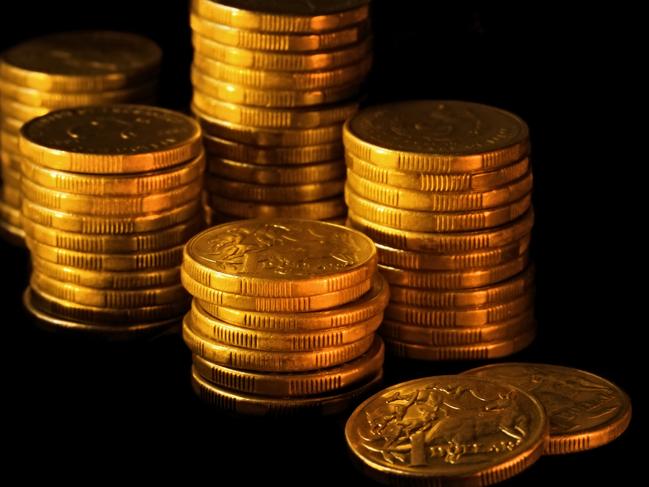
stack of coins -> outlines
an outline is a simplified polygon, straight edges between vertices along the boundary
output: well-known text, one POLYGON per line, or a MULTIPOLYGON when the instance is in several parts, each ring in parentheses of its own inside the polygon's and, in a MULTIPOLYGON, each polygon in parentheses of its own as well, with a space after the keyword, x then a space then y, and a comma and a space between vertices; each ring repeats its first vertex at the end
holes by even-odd
POLYGON ((389 297, 388 283, 378 274, 376 249, 371 240, 361 233, 338 225, 310 220, 288 219, 257 219, 222 224, 202 232, 186 244, 182 268, 182 282, 194 298, 191 312, 186 315, 182 334, 193 355, 192 381, 196 392, 204 400, 228 411, 257 415, 314 412, 327 414, 340 411, 380 381, 382 376, 383 343, 375 333, 382 320, 389 297))
POLYGON ((533 218, 531 203, 532 176, 528 159, 529 145, 528 129, 523 121, 508 112, 479 104, 453 101, 412 101, 369 108, 355 115, 343 128, 348 170, 346 200, 349 207, 349 226, 364 232, 377 243, 380 270, 391 284, 391 298, 382 332, 388 350, 403 357, 432 360, 484 358, 508 355, 528 345, 534 337, 533 302, 533 276, 527 262, 533 218))
POLYGON ((164 109, 134 105, 107 105, 58 110, 30 121, 22 127, 20 138, 24 227, 33 265, 30 286, 24 294, 25 305, 40 323, 50 328, 74 330, 122 339, 156 333, 179 323, 190 303, 180 281, 183 243, 205 226, 200 198, 205 164, 199 125, 190 117, 164 109))
POLYGON ((14 241, 24 241, 20 211, 21 202, 20 187, 20 155, 18 145, 19 130, 25 122, 56 109, 87 105, 100 105, 114 103, 151 103, 154 99, 156 80, 161 58, 161 52, 157 45, 148 39, 128 33, 100 31, 88 31, 55 34, 25 42, 4 52, 0 57, 0 141, 3 185, 0 200, 0 228, 14 241))
POLYGON ((216 221, 228 221, 245 218, 290 217, 343 222, 345 211, 343 198, 344 168, 342 141, 342 123, 357 110, 359 90, 371 66, 371 43, 367 0, 324 0, 312 2, 291 2, 235 0, 192 0, 191 25, 195 52, 192 73, 194 93, 192 109, 203 126, 208 163, 207 194, 216 221))

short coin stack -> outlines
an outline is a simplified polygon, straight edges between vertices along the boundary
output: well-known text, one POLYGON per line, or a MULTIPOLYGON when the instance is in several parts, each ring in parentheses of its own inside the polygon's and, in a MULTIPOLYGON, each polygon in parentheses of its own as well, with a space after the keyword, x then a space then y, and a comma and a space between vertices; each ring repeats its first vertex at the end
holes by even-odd
POLYGON ((180 281, 183 243, 205 226, 200 198, 205 164, 199 125, 190 117, 164 109, 134 105, 107 105, 58 110, 33 120, 22 126, 20 138, 24 225, 27 245, 31 252, 33 268, 30 284, 24 295, 25 306, 40 322, 50 328, 74 330, 118 339, 158 333, 178 323, 190 304, 180 281))
POLYGON ((346 200, 349 207, 349 226, 364 232, 377 243, 380 270, 391 284, 391 299, 381 331, 389 351, 404 357, 430 360, 487 358, 508 355, 526 346, 534 338, 533 301, 533 275, 528 263, 528 250, 533 219, 531 204, 532 177, 528 159, 529 141, 527 125, 516 116, 502 110, 473 103, 450 101, 412 101, 369 108, 358 113, 344 125, 344 139, 348 169, 346 200))
POLYGON ((371 240, 359 232, 337 225, 318 221, 280 218, 226 223, 206 230, 189 241, 185 248, 182 270, 182 282, 194 298, 191 312, 186 315, 182 334, 193 355, 192 381, 197 394, 206 401, 231 412, 259 415, 314 412, 326 414, 340 411, 379 382, 382 376, 383 343, 375 333, 381 322, 389 297, 388 283, 376 272, 377 260, 376 250, 371 240))
POLYGON ((0 58, 0 139, 3 185, 0 200, 0 226, 8 237, 21 241, 24 237, 20 212, 20 155, 18 145, 19 131, 23 123, 56 109, 87 105, 100 105, 114 103, 148 103, 154 100, 156 80, 161 58, 161 52, 157 45, 148 39, 133 34, 105 31, 83 31, 55 34, 28 41, 5 51, 0 58))
POLYGON ((215 221, 227 221, 245 218, 290 217, 343 222, 346 209, 343 201, 344 169, 341 125, 357 110, 359 90, 371 66, 371 43, 367 0, 321 0, 313 2, 292 2, 233 0, 193 0, 191 14, 192 41, 195 51, 192 69, 193 97, 192 110, 203 126, 208 163, 207 192, 215 221))

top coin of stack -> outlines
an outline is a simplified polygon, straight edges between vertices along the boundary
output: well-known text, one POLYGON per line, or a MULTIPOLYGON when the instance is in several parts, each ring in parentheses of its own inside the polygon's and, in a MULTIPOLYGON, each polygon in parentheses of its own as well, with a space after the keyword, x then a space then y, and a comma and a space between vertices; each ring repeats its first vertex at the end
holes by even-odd
POLYGON ((0 140, 3 187, 0 202, 0 224, 5 233, 19 239, 25 236, 21 228, 20 201, 20 161, 18 145, 18 136, 20 128, 25 122, 56 109, 87 105, 100 105, 114 103, 148 103, 154 100, 156 80, 161 58, 161 51, 155 43, 143 37, 127 33, 104 31, 81 31, 55 34, 27 41, 5 51, 0 58, 0 140))
POLYGON ((371 66, 371 43, 369 23, 368 0, 321 0, 310 2, 293 2, 234 0, 192 0, 191 21, 195 53, 192 71, 194 93, 192 108, 203 126, 208 162, 207 191, 216 220, 223 221, 242 218, 273 217, 289 217, 340 221, 345 212, 343 199, 344 169, 341 129, 343 121, 356 111, 360 87, 371 66))
POLYGON ((534 337, 532 273, 528 266, 528 252, 533 216, 531 206, 532 175, 528 160, 529 140, 527 125, 516 116, 502 110, 474 103, 451 101, 412 101, 369 108, 358 113, 344 125, 344 139, 348 169, 346 200, 349 207, 349 225, 364 232, 376 241, 381 271, 391 284, 391 300, 382 329, 387 349, 399 355, 421 359, 457 359, 484 358, 507 355, 527 345, 534 337))

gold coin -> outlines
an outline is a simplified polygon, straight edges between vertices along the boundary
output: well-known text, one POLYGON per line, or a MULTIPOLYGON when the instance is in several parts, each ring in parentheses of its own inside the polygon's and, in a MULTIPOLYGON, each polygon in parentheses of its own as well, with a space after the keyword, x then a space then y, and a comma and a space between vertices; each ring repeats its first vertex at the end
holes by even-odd
POLYGON ((0 64, 0 77, 12 83, 42 91, 53 92, 94 92, 124 88, 154 78, 159 68, 161 57, 161 51, 155 43, 146 38, 137 35, 121 32, 95 31, 80 31, 48 35, 25 42, 4 52, 0 64))
POLYGON ((52 228, 74 233, 120 235, 126 235, 159 231, 185 222, 201 212, 202 206, 200 201, 194 199, 188 203, 163 212, 153 213, 142 216, 132 216, 128 218, 118 217, 110 218, 99 216, 80 215, 63 212, 32 203, 27 199, 23 197, 22 206, 22 211, 25 217, 35 223, 52 228))
MULTIPOLYGON (((12 168, 10 164, 5 164, 3 161, 2 166, 2 171, 0 175, 4 185, 14 188, 19 191, 21 186, 21 172, 16 170, 12 168)), ((342 193, 342 185, 340 191, 342 193)))
POLYGON ((492 285, 510 278, 520 273, 526 268, 529 261, 529 255, 525 254, 520 257, 504 264, 480 269, 467 269, 456 271, 419 271, 398 269, 380 264, 379 269, 391 285, 404 286, 414 288, 442 290, 456 290, 474 288, 492 285))
POLYGON ((250 311, 227 307, 203 301, 199 302, 200 306, 212 317, 240 327, 271 332, 304 332, 348 326, 363 321, 369 320, 374 316, 382 313, 389 300, 389 288, 385 279, 378 274, 374 275, 371 290, 358 299, 332 309, 321 311, 305 313, 282 313, 250 311))
POLYGON ((170 304, 146 307, 128 308, 100 308, 82 305, 51 296, 39 289, 32 286, 29 299, 32 308, 54 317, 91 324, 102 325, 111 325, 117 327, 126 327, 134 323, 147 323, 174 319, 178 325, 190 302, 186 299, 177 300, 170 304))
POLYGON ((533 312, 528 312, 508 320, 476 327, 439 329, 435 328, 428 328, 415 325, 408 325, 398 322, 384 321, 380 331, 381 335, 387 339, 408 343, 431 346, 453 346, 472 345, 515 338, 534 326, 533 312))
POLYGON ((0 186, 0 200, 14 208, 20 208, 22 203, 22 197, 20 189, 6 184, 0 186))
POLYGON ((358 101, 331 106, 315 108, 287 109, 273 109, 254 107, 248 107, 219 101, 212 98, 206 97, 199 92, 194 92, 193 103, 201 112, 205 112, 216 118, 240 124, 263 128, 286 128, 291 129, 312 128, 340 123, 353 114, 358 108, 358 101))
POLYGON ((0 79, 0 91, 4 97, 15 100, 20 103, 34 107, 41 107, 49 109, 57 109, 88 105, 100 105, 114 103, 121 103, 136 102, 152 96, 156 91, 156 82, 149 82, 145 84, 118 90, 93 93, 57 93, 47 92, 14 84, 0 79))
POLYGON ((192 316, 188 312, 183 321, 183 339, 193 353, 213 363, 239 369, 255 371, 272 372, 290 372, 313 371, 342 364, 358 358, 369 350, 374 339, 373 335, 367 336, 356 342, 340 346, 305 352, 275 352, 251 350, 225 345, 211 340, 198 334, 194 328, 192 316))
POLYGON ((314 202, 291 204, 266 204, 250 202, 241 202, 220 197, 214 194, 210 195, 210 203, 215 211, 241 219, 260 218, 296 218, 316 220, 322 220, 334 218, 344 214, 346 209, 342 196, 332 198, 314 202))
POLYGON ((257 184, 287 186, 336 180, 345 178, 344 164, 340 161, 330 161, 322 163, 303 164, 292 166, 258 165, 213 157, 209 157, 208 162, 208 173, 223 178, 257 184))
POLYGON ((47 108, 28 105, 8 97, 1 93, 0 94, 0 106, 2 106, 2 111, 3 115, 6 114, 19 121, 23 124, 33 119, 34 118, 42 116, 50 112, 51 110, 47 108))
POLYGON ((339 142, 296 148, 260 148, 206 135, 203 140, 207 152, 221 158, 262 165, 271 164, 302 164, 323 161, 338 160, 342 159, 342 146, 339 142))
POLYGON ((332 142, 341 141, 342 123, 308 129, 279 129, 254 127, 238 124, 212 117, 192 104, 191 110, 196 116, 206 134, 241 143, 265 147, 297 147, 309 145, 318 145, 332 142))
POLYGON ((4 130, 0 130, 0 145, 4 151, 13 154, 15 154, 14 158, 19 157, 18 154, 20 154, 19 139, 16 135, 9 133, 4 130))
POLYGON ((203 73, 197 69, 192 68, 191 77, 193 89, 207 97, 211 97, 223 102, 271 108, 288 108, 305 107, 313 105, 333 103, 352 98, 358 95, 360 91, 360 83, 351 83, 346 85, 329 88, 317 88, 299 91, 288 89, 281 90, 262 88, 257 89, 253 87, 236 84, 227 80, 222 80, 203 73))
POLYGON ((196 33, 216 42, 227 45, 253 50, 291 52, 322 51, 344 47, 359 42, 367 37, 369 30, 369 23, 366 21, 331 32, 314 34, 264 33, 233 28, 225 25, 209 21, 193 12, 190 15, 190 28, 196 33))
POLYGON ((0 123, 2 128, 11 134, 18 135, 21 128, 22 128, 23 122, 10 116, 2 112, 1 107, 0 108, 0 118, 1 116, 0 123))
POLYGON ((345 200, 351 211, 363 218, 396 229, 420 232, 462 232, 487 229, 506 224, 518 218, 531 208, 531 197, 529 193, 522 198, 508 205, 484 210, 467 212, 432 212, 409 210, 382 205, 369 200, 360 196, 350 188, 349 182, 345 187, 345 200))
POLYGON ((205 168, 205 158, 202 153, 200 156, 182 165, 165 170, 139 174, 135 177, 131 175, 115 176, 105 176, 78 174, 63 171, 59 171, 35 164, 27 158, 21 158, 20 163, 24 177, 38 185, 58 192, 102 196, 125 196, 148 195, 152 193, 161 193, 187 185, 201 177, 205 168))
POLYGON ((563 454, 592 449, 608 443, 620 436, 628 427, 631 417, 631 403, 629 397, 616 385, 594 374, 577 369, 546 364, 518 363, 503 363, 484 366, 468 371, 463 374, 506 382, 528 392, 536 397, 543 405, 549 417, 550 427, 550 437, 545 450, 545 454, 563 454))
POLYGON ((347 26, 352 25, 367 19, 369 15, 368 0, 359 0, 351 1, 347 0, 335 1, 330 0, 311 2, 264 2, 264 4, 236 0, 216 2, 208 0, 192 0, 192 9, 197 15, 213 22, 247 30, 266 32, 293 33, 307 33, 337 30, 347 26))
POLYGON ((316 296, 347 289, 362 283, 367 283, 376 272, 377 256, 373 242, 363 234, 344 227, 316 221, 283 219, 240 221, 211 228, 195 236, 187 243, 183 261, 183 271, 192 279, 207 287, 224 292, 252 296, 279 297, 297 297, 316 296))
POLYGON ((22 215, 19 208, 17 209, 0 200, 0 221, 4 222, 10 225, 18 228, 22 228, 22 215))
POLYGON ((57 264, 40 258, 36 255, 32 255, 32 266, 34 270, 55 280, 89 288, 114 290, 119 289, 124 290, 128 289, 159 288, 171 286, 180 283, 180 267, 136 272, 107 272, 79 269, 57 264))
POLYGON ((346 122, 343 135, 346 150, 360 158, 382 167, 410 171, 442 174, 487 171, 506 166, 525 157, 529 151, 529 135, 527 126, 519 117, 500 109, 471 102, 422 100, 402 102, 376 106, 365 109, 346 122))
POLYGON ((506 281, 486 287, 462 290, 438 291, 405 287, 394 285, 390 286, 390 295, 393 302, 412 306, 434 308, 461 308, 488 305, 510 301, 519 297, 531 290, 533 286, 534 278, 533 268, 529 267, 524 272, 506 281))
POLYGON ((357 175, 369 181, 399 188, 421 191, 434 192, 461 192, 484 191, 506 185, 522 177, 529 172, 530 168, 529 158, 525 158, 512 164, 492 171, 477 173, 447 174, 434 174, 419 172, 412 172, 387 169, 365 161, 348 152, 345 155, 347 166, 357 175))
POLYGON ((347 178, 347 184, 357 195, 374 202, 400 209, 425 211, 444 212, 477 211, 475 210, 489 209, 510 204, 529 194, 532 188, 532 174, 530 173, 509 185, 482 192, 449 193, 414 191, 371 182, 360 177, 348 169, 347 178))
POLYGON ((202 215, 196 215, 193 219, 185 223, 156 232, 146 234, 124 235, 92 235, 77 233, 64 232, 34 223, 27 218, 23 219, 23 227, 28 237, 36 241, 49 246, 81 252, 106 254, 148 252, 155 251, 183 244, 196 233, 204 228, 205 224, 202 215))
POLYGON ((21 169, 20 165, 22 158, 20 154, 6 149, 8 148, 2 146, 0 140, 0 159, 2 163, 3 167, 9 167, 14 170, 19 172, 21 169))
POLYGON ((21 247, 25 247, 25 236, 24 231, 20 227, 13 225, 6 221, 2 219, 3 215, 0 209, 0 237, 10 244, 21 247))
POLYGON ((509 384, 471 377, 450 375, 421 378, 392 386, 377 393, 358 406, 346 422, 345 438, 353 456, 367 474, 376 480, 390 485, 485 486, 508 479, 526 469, 542 455, 548 435, 548 420, 542 405, 531 395, 509 384))
POLYGON ((461 253, 501 247, 520 239, 531 232, 534 220, 533 209, 529 210, 521 217, 505 225, 491 229, 471 232, 445 233, 436 233, 410 232, 377 224, 360 216, 350 209, 347 225, 364 233, 377 243, 394 248, 416 252, 447 253, 461 253))
POLYGON ((104 174, 146 172, 171 167, 199 156, 202 151, 200 126, 191 118, 174 111, 140 105, 109 105, 105 106, 92 106, 59 110, 25 124, 21 130, 20 147, 23 154, 37 164, 54 169, 75 172, 104 174))
POLYGON ((119 216, 126 217, 143 215, 149 213, 166 211, 199 198, 202 191, 203 183, 202 178, 196 179, 189 184, 164 192, 151 194, 143 196, 118 196, 114 197, 67 193, 53 190, 34 183, 30 179, 23 178, 21 187, 25 198, 38 205, 53 209, 76 214, 114 217, 119 216))
POLYGON ((243 49, 215 42, 195 32, 192 36, 192 44, 196 53, 206 57, 229 65, 257 70, 295 72, 305 72, 329 70, 352 64, 366 57, 371 55, 372 41, 370 36, 358 43, 333 50, 311 53, 288 53, 264 51, 243 49))
POLYGON ((367 352, 356 359, 338 366, 314 372, 305 372, 294 374, 284 373, 274 374, 245 371, 214 364, 196 355, 192 357, 194 367, 198 375, 217 386, 226 388, 232 391, 264 396, 279 397, 299 397, 316 396, 330 393, 334 391, 347 389, 377 374, 382 368, 384 357, 384 347, 381 339, 376 337, 371 347, 367 352))
POLYGON ((63 249, 43 244, 27 237, 27 245, 32 253, 45 260, 62 265, 82 269, 100 271, 136 271, 175 267, 181 265, 183 245, 153 252, 134 254, 91 254, 63 249))
POLYGON ((259 185, 215 178, 206 178, 206 189, 223 197, 236 199, 242 201, 247 201, 263 203, 305 203, 320 200, 342 194, 344 187, 344 179, 300 185, 280 186, 259 185))

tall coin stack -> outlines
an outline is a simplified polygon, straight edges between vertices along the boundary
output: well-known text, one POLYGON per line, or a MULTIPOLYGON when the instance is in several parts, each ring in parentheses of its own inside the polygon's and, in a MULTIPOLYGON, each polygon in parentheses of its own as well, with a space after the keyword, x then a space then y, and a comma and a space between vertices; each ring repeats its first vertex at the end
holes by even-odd
POLYGON ((529 344, 534 337, 533 300, 533 273, 527 262, 533 218, 531 203, 532 175, 528 159, 529 147, 528 127, 521 119, 503 110, 473 103, 453 101, 411 101, 369 108, 358 113, 345 124, 344 137, 348 175, 346 190, 350 226, 364 232, 376 242, 380 269, 391 285, 391 299, 381 331, 388 350, 399 356, 428 360, 489 358, 511 354, 529 344))
POLYGON ((235 0, 193 0, 191 12, 192 39, 195 52, 191 75, 194 91, 192 110, 202 124, 208 161, 207 194, 216 221, 264 217, 292 217, 343 222, 346 209, 343 200, 344 174, 342 123, 357 110, 359 90, 371 66, 371 44, 368 7, 369 0, 333 0, 309 2, 291 2, 235 0))
POLYGON ((120 339, 157 333, 179 324, 190 303, 180 281, 183 243, 205 226, 200 198, 205 164, 200 127, 192 118, 169 110, 137 105, 108 105, 59 110, 30 121, 22 127, 20 140, 23 200, 23 219, 27 245, 31 252, 33 267, 30 284, 24 295, 25 306, 40 323, 52 329, 65 329, 120 339))
POLYGON ((276 218, 225 223, 202 232, 186 244, 182 268, 182 282, 194 298, 191 312, 186 315, 182 334, 193 355, 192 381, 195 390, 202 399, 227 411, 258 415, 314 412, 326 414, 340 411, 379 382, 382 376, 383 343, 375 333, 381 322, 389 297, 388 283, 377 273, 377 254, 373 242, 361 233, 338 225, 310 220, 276 218))
POLYGON ((25 42, 6 51, 0 57, 0 141, 3 185, 0 200, 0 227, 8 238, 15 242, 22 242, 24 238, 20 210, 21 205, 20 184, 20 154, 18 146, 19 129, 25 122, 56 109, 87 105, 100 105, 114 103, 148 103, 154 100, 156 80, 161 58, 161 51, 155 43, 143 37, 127 33, 104 31, 83 31, 55 34, 25 42))

